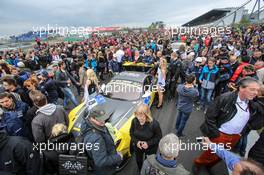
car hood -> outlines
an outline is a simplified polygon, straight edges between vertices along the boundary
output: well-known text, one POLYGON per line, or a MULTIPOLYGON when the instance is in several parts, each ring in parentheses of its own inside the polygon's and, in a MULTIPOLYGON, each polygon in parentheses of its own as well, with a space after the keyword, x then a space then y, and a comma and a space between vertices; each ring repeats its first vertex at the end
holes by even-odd
POLYGON ((109 122, 118 129, 120 129, 123 125, 131 116, 136 109, 137 107, 140 103, 140 101, 125 101, 117 100, 106 98, 105 107, 106 105, 106 112, 110 112, 113 111, 113 113, 107 122, 109 122))

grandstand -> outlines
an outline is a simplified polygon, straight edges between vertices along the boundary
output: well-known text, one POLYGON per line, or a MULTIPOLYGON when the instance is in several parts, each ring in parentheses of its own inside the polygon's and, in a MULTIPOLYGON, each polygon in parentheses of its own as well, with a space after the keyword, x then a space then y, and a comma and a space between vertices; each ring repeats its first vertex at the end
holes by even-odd
POLYGON ((239 7, 221 8, 213 9, 206 13, 182 25, 182 26, 186 27, 203 26, 229 26, 240 22, 243 18, 248 20, 251 23, 259 23, 264 22, 264 7, 262 4, 264 1, 258 0, 249 0, 246 2, 239 7), (247 4, 254 2, 254 5, 252 9, 251 13, 248 13, 248 9, 247 11, 245 8, 247 4))
POLYGON ((37 37, 41 39, 42 40, 47 39, 48 35, 47 33, 45 34, 42 33, 40 36, 40 32, 35 32, 31 31, 17 36, 10 36, 10 39, 13 41, 17 42, 20 41, 18 42, 34 41, 37 37))
POLYGON ((234 22, 236 23, 241 21, 243 15, 247 14, 247 11, 244 7, 237 10, 237 7, 231 7, 229 8, 221 8, 213 9, 206 13, 182 25, 182 26, 186 27, 201 26, 223 26, 230 25, 234 22), (228 15, 232 13, 234 14, 230 15, 228 15), (218 25, 215 24, 219 23, 218 24, 218 25))

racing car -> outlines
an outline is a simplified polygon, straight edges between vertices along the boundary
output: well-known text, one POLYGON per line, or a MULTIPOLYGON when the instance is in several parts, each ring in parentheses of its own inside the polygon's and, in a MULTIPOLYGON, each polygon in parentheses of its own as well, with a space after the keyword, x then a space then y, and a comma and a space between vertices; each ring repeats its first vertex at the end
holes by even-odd
MULTIPOLYGON (((94 93, 89 96, 93 99, 104 98, 105 112, 114 111, 111 116, 108 120, 106 125, 110 131, 111 129, 112 136, 116 146, 116 150, 122 153, 124 158, 123 164, 119 167, 122 169, 131 156, 130 132, 131 122, 134 117, 134 113, 138 106, 143 103, 148 104, 150 107, 153 102, 155 94, 157 87, 155 87, 156 81, 154 77, 150 74, 142 72, 134 72, 124 71, 114 76, 107 85, 102 85, 102 93, 98 94, 94 93)), ((87 106, 84 102, 71 111, 69 114, 69 123, 68 132, 73 134, 76 138, 80 133, 81 124, 84 119, 86 114, 87 106)))

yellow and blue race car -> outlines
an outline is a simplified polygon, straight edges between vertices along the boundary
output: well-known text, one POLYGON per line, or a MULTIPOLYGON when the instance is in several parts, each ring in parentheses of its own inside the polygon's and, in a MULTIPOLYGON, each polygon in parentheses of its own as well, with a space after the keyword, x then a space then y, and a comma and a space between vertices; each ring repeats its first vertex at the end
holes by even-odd
MULTIPOLYGON (((98 95, 103 96, 104 100, 104 104, 106 112, 113 111, 113 112, 106 125, 108 128, 115 142, 117 151, 121 152, 125 158, 124 163, 131 157, 130 138, 130 132, 131 122, 134 117, 134 113, 138 106, 142 103, 148 104, 150 106, 153 102, 155 95, 156 90, 155 89, 156 82, 155 77, 149 74, 141 72, 132 72, 126 71, 118 74, 113 77, 105 86, 103 93, 98 95)), ((69 123, 68 132, 72 133, 76 138, 80 133, 81 124, 85 117, 87 108, 86 104, 82 103, 71 111, 69 114, 69 123)), ((95 98, 97 94, 95 93, 90 96, 90 98, 95 98)))

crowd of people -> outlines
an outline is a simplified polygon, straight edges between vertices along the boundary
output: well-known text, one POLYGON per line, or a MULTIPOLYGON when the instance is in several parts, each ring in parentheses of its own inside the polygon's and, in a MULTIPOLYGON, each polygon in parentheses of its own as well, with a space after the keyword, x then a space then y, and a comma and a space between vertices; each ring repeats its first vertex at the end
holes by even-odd
MULTIPOLYGON (((227 167, 237 174, 250 174, 262 175, 264 162, 263 137, 263 131, 260 131, 260 137, 250 151, 249 156, 252 160, 235 158, 231 153, 216 146, 211 143, 230 143, 232 148, 244 158, 248 133, 252 130, 260 130, 264 125, 264 37, 264 25, 252 25, 245 27, 233 28, 231 34, 218 34, 218 36, 190 34, 170 36, 165 34, 164 31, 120 34, 116 34, 112 36, 94 36, 81 42, 70 43, 64 42, 53 44, 38 41, 34 48, 25 51, 21 49, 0 51, 0 75, 1 81, 0 92, 0 170, 1 174, 30 174, 34 175, 44 173, 56 174, 59 170, 58 156, 61 152, 71 154, 65 150, 57 152, 46 152, 44 156, 34 149, 32 143, 63 142, 73 142, 72 138, 67 134, 68 118, 68 112, 82 102, 85 90, 90 94, 100 92, 100 81, 107 79, 114 73, 125 71, 124 63, 131 62, 135 64, 142 63, 146 67, 153 67, 149 73, 156 77, 158 86, 156 108, 161 109, 165 100, 176 99, 177 117, 175 127, 176 133, 167 135, 163 137, 159 122, 152 117, 150 108, 146 105, 139 106, 132 121, 130 131, 132 149, 135 154, 137 164, 140 174, 191 174, 177 160, 179 150, 166 149, 166 144, 174 143, 179 144, 179 138, 184 136, 184 129, 194 108, 203 111, 205 115, 205 120, 200 129, 205 137, 203 143, 209 145, 209 150, 204 152, 194 160, 193 174, 197 175, 204 166, 210 173, 210 168, 216 164, 221 158, 227 162, 227 167), (183 43, 176 49, 171 46, 173 42, 183 43), (231 164, 229 159, 236 159, 231 164), (216 154, 212 154, 211 150, 215 150, 216 154), (165 93, 168 99, 164 98, 165 93)), ((103 113, 102 109, 94 109, 81 128, 81 132, 84 136, 82 143, 100 143, 99 150, 87 150, 87 156, 90 160, 89 164, 97 175, 104 174, 114 174, 116 168, 122 161, 123 155, 115 150, 113 139, 105 126, 105 122, 109 116, 103 113)))

